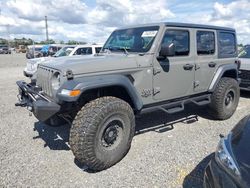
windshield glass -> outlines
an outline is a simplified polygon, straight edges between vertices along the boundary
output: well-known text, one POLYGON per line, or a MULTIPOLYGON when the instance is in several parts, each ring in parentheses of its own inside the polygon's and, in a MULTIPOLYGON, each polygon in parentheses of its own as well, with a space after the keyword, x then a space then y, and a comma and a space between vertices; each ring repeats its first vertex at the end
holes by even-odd
POLYGON ((249 47, 245 47, 239 54, 239 58, 250 58, 250 45, 249 47))
POLYGON ((58 57, 67 56, 72 52, 73 48, 65 47, 63 48, 62 48, 58 51, 56 53, 54 56, 54 57, 58 57))
POLYGON ((103 50, 107 49, 113 52, 114 51, 136 52, 146 52, 150 49, 159 29, 159 26, 149 26, 151 27, 146 27, 134 28, 119 30, 114 31, 109 38, 103 48, 103 50))

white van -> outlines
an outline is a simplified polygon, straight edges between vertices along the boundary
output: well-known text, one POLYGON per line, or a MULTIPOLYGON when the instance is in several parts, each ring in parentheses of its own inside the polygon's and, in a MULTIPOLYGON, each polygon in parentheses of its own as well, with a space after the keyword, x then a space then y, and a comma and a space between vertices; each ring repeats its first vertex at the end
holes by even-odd
POLYGON ((29 59, 23 72, 26 77, 28 77, 32 78, 35 73, 36 73, 38 64, 42 63, 46 63, 46 60, 48 60, 52 58, 62 58, 66 56, 84 55, 88 56, 92 56, 95 54, 99 53, 103 45, 101 44, 97 44, 91 45, 87 44, 85 45, 81 45, 73 46, 71 45, 65 46, 59 50, 56 54, 50 57, 44 57, 32 59, 29 59))

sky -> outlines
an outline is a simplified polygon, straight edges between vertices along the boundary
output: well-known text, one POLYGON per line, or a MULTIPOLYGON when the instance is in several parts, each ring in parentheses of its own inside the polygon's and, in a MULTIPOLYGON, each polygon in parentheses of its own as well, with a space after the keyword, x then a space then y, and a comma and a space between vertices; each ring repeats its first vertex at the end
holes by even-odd
POLYGON ((233 1, 227 0, 190 0, 186 1, 182 0, 0 0, 0 38, 20 38, 24 37, 39 41, 46 40, 44 16, 48 16, 49 38, 57 41, 64 40, 64 41, 71 40, 85 41, 90 43, 95 42, 99 43, 104 42, 113 30, 122 26, 133 25, 144 23, 161 22, 176 22, 193 23, 232 27, 236 29, 238 36, 238 43, 250 44, 250 0, 237 0, 233 1))

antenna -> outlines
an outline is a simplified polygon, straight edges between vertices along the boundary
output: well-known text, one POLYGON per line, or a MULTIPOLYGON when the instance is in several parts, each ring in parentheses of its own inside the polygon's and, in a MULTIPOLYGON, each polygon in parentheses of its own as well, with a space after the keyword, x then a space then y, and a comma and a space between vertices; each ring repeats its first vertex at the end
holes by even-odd
POLYGON ((48 32, 48 27, 47 20, 47 16, 45 16, 45 21, 46 35, 46 41, 48 42, 49 41, 48 32))

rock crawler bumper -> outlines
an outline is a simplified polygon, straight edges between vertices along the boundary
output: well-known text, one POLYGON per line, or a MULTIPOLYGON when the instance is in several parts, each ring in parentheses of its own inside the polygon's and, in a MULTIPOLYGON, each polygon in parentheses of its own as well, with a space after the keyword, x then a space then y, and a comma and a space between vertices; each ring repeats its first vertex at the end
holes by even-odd
POLYGON ((60 105, 54 102, 46 96, 45 95, 41 93, 41 89, 31 84, 27 84, 26 82, 22 81, 17 81, 16 84, 18 85, 19 91, 18 98, 19 102, 15 104, 16 106, 27 107, 28 110, 32 112, 37 119, 41 121, 45 121, 55 114, 60 111, 60 105))

